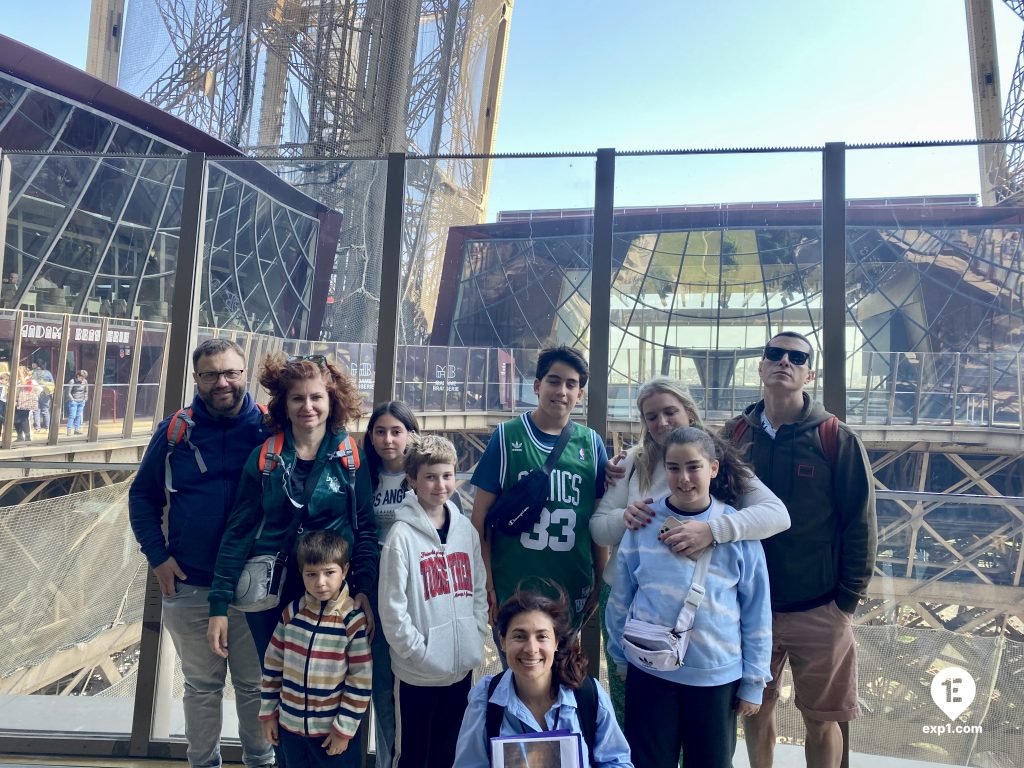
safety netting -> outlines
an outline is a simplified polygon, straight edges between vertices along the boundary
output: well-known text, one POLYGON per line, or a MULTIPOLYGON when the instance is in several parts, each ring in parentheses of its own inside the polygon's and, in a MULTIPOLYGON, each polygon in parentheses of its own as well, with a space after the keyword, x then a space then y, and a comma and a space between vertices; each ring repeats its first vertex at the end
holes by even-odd
MULTIPOLYGON (((76 689, 80 694, 131 698, 134 694, 147 567, 128 523, 127 497, 129 481, 92 490, 0 508, 0 561, 4 567, 0 586, 0 694, 58 693, 79 675, 90 674, 93 683, 76 689)), ((1005 768, 1024 765, 1024 644, 996 635, 963 634, 941 629, 911 628, 892 624, 854 627, 859 649, 860 701, 863 715, 850 726, 853 752, 939 764, 1005 768), (976 695, 965 711, 952 722, 933 700, 931 686, 936 674, 949 667, 963 667, 975 680, 976 695)), ((786 669, 778 711, 780 741, 801 745, 804 727, 794 703, 790 672, 786 669)), ((485 672, 494 673, 501 668, 495 649, 489 644, 485 672)), ((181 698, 180 672, 175 659, 170 698, 181 698)), ((607 671, 602 665, 602 681, 607 685, 607 671)))

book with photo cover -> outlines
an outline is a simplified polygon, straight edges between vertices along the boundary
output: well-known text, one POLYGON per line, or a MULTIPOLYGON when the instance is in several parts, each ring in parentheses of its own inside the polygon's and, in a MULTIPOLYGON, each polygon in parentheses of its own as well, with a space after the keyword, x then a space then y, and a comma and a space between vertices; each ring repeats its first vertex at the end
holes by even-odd
POLYGON ((491 739, 492 761, 493 768, 583 768, 582 741, 581 736, 566 730, 551 731, 499 736, 491 739))

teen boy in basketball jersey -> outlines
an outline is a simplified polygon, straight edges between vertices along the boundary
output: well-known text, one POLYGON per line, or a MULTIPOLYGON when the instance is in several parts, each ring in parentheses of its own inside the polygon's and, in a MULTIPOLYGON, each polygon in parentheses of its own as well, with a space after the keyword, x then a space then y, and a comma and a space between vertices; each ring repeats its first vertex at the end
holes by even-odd
POLYGON ((560 584, 568 594, 577 626, 596 604, 607 550, 592 543, 588 523, 598 497, 603 494, 607 454, 601 438, 590 428, 572 422, 572 434, 552 472, 548 502, 534 528, 514 537, 485 530, 485 517, 496 499, 525 473, 542 466, 584 392, 590 370, 581 352, 561 345, 540 351, 533 391, 539 396, 536 409, 500 425, 490 440, 471 481, 477 487, 471 518, 481 537, 483 557, 487 573, 488 604, 493 624, 497 607, 514 592, 519 583, 534 578, 548 578, 560 584))

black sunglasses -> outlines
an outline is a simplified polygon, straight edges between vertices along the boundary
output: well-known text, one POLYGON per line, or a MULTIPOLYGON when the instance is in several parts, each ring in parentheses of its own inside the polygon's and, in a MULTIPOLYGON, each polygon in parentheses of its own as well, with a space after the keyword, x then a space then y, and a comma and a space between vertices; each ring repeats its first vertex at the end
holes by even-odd
POLYGON ((806 352, 782 348, 770 345, 765 347, 763 358, 772 362, 778 362, 788 355, 789 360, 792 365, 799 366, 805 364, 810 357, 810 353, 806 352))
POLYGON ((312 355, 294 355, 287 358, 288 363, 307 361, 311 362, 321 367, 326 367, 327 361, 326 356, 319 354, 314 354, 312 355))

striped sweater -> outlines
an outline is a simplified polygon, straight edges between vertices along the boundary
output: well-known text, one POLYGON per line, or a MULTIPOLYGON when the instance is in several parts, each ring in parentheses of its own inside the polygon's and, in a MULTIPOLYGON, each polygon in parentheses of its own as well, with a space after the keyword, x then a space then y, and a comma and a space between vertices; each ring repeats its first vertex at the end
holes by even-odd
POLYGON ((286 606, 265 654, 262 684, 260 720, 279 717, 279 726, 295 734, 312 737, 326 736, 331 732, 343 738, 353 738, 369 705, 371 689, 371 654, 366 632, 366 616, 353 602, 345 585, 336 601, 319 601, 307 593, 286 606))

